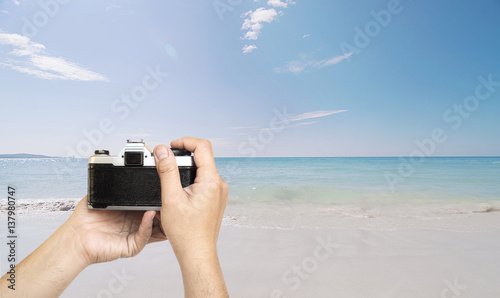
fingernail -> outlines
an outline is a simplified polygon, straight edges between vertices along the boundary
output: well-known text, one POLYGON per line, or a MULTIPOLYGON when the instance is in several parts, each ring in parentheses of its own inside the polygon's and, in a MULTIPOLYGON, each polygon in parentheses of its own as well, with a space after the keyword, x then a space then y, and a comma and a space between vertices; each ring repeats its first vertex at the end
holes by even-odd
POLYGON ((165 146, 161 145, 162 146, 158 146, 154 152, 157 160, 160 161, 168 157, 169 156, 169 152, 167 148, 165 146))

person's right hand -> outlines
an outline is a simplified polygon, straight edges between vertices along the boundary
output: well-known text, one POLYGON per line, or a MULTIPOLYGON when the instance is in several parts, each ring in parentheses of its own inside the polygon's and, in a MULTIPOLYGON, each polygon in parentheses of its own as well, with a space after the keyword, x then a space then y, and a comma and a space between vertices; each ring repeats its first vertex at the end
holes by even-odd
POLYGON ((179 172, 174 154, 167 146, 159 145, 154 149, 155 161, 161 183, 161 191, 162 205, 160 214, 163 230, 169 241, 179 262, 183 276, 186 297, 207 295, 220 297, 228 296, 217 254, 217 241, 224 212, 228 199, 228 184, 218 175, 210 141, 187 137, 170 142, 173 148, 186 149, 194 153, 194 160, 197 167, 196 177, 193 184, 183 189, 180 180, 179 172))

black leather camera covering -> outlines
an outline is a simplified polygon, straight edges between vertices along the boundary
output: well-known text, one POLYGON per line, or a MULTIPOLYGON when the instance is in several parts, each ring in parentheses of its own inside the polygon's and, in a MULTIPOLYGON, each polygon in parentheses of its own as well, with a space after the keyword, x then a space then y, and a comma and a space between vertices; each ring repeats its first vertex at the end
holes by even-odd
MULTIPOLYGON (((157 207, 161 206, 161 189, 159 177, 155 167, 135 167, 115 166, 111 164, 88 164, 88 202, 94 208, 105 208, 109 206, 148 206, 157 207)), ((190 167, 179 167, 180 177, 182 188, 193 184, 196 174, 196 166, 190 167)))

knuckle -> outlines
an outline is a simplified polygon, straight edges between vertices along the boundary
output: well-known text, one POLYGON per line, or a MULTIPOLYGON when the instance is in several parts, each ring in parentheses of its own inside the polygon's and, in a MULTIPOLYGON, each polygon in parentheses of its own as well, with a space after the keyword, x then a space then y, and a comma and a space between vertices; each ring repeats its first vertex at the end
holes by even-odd
POLYGON ((209 189, 213 192, 218 192, 220 188, 219 187, 219 182, 217 180, 213 180, 208 183, 209 187, 209 189))
POLYGON ((225 194, 227 194, 229 190, 229 186, 227 182, 224 179, 220 178, 221 184, 222 189, 225 194))
POLYGON ((200 144, 205 148, 210 149, 212 148, 212 145, 210 141, 205 139, 201 139, 203 140, 200 140, 200 144))
POLYGON ((221 185, 220 180, 214 180, 208 181, 205 183, 205 188, 208 194, 209 192, 210 196, 217 197, 219 197, 223 191, 221 187, 221 185))

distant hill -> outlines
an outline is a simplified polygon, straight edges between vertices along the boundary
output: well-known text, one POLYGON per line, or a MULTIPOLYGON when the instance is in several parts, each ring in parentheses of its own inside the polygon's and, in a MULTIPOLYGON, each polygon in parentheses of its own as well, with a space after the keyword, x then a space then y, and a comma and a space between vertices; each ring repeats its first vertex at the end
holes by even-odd
POLYGON ((17 153, 19 154, 0 154, 0 158, 60 158, 58 157, 52 156, 38 155, 22 153, 17 153))

